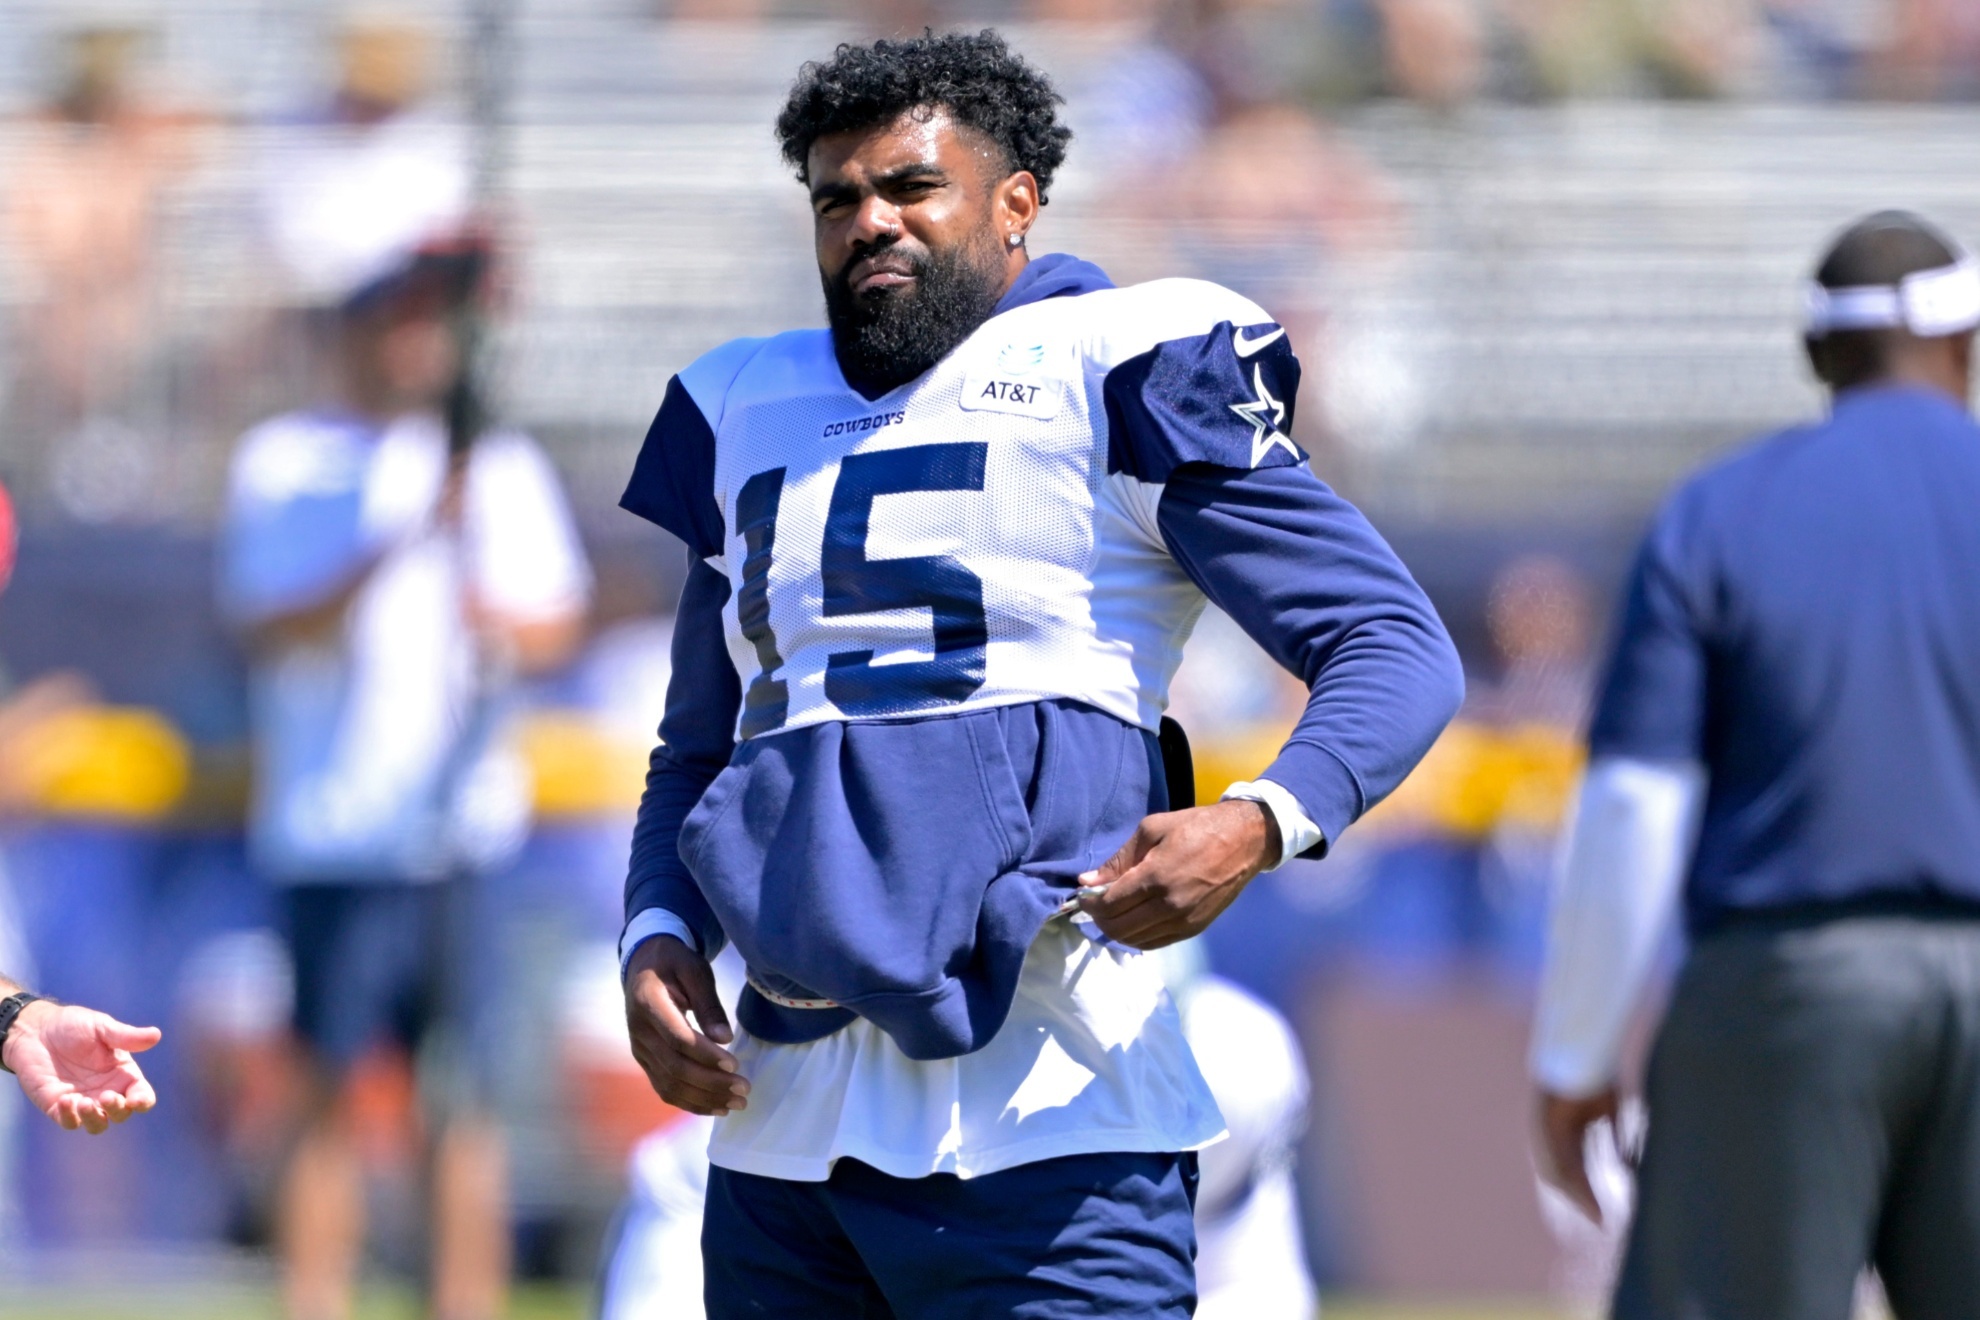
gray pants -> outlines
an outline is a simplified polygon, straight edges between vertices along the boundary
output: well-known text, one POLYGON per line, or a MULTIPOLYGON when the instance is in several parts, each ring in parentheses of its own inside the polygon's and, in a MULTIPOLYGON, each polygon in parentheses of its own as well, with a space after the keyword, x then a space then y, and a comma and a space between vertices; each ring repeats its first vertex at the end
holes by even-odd
POLYGON ((1899 1320, 1980 1317, 1980 921, 1865 915, 1788 928, 1734 928, 1703 938, 1688 959, 1654 1051, 1648 1082, 1650 1130, 1639 1182, 1639 1202, 1615 1302, 1617 1320, 1848 1320, 1859 1270, 1876 1264, 1899 1320))

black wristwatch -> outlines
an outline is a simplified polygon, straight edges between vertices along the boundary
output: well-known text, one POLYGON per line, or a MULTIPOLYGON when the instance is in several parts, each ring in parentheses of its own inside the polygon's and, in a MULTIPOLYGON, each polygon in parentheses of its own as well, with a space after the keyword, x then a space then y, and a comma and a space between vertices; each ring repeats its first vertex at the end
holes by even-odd
POLYGON ((45 997, 22 991, 0 1000, 0 1071, 13 1072, 4 1062, 5 1045, 13 1027, 21 1012, 30 1004, 45 997))

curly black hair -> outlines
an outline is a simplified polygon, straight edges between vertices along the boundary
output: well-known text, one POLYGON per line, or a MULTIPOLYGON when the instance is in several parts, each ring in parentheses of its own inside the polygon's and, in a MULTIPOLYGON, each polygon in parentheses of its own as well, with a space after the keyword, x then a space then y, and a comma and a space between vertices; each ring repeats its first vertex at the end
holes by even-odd
POLYGON ((928 32, 905 41, 881 40, 869 46, 839 44, 831 61, 805 63, 775 124, 783 155, 802 182, 808 182, 807 154, 818 137, 889 123, 906 111, 944 107, 958 123, 982 132, 1000 146, 1010 170, 1028 170, 1037 180, 1041 205, 1073 134, 1057 120, 1056 108, 1063 101, 1044 74, 1009 49, 1000 34, 988 29, 976 34, 928 32))

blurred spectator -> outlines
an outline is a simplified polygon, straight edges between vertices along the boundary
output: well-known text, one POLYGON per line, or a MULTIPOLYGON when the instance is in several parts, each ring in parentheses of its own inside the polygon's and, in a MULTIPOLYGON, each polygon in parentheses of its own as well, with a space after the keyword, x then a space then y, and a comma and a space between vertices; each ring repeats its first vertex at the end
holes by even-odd
POLYGON ((1975 95, 1976 55, 1980 55, 1980 15, 1967 0, 1887 0, 1883 39, 1866 64, 1861 91, 1873 98, 1907 100, 1933 100, 1955 95, 1975 95))
POLYGON ((1374 29, 1384 81, 1371 87, 1446 109, 1479 95, 1522 100, 1648 96, 1707 97, 1730 95, 1763 88, 1767 20, 1757 0, 1352 0, 1343 10, 1359 19, 1341 24, 1343 36, 1374 29))
POLYGON ((470 168, 466 138, 461 126, 428 113, 423 104, 430 88, 430 41, 424 29, 403 22, 364 20, 350 23, 339 36, 339 83, 325 111, 295 126, 265 165, 262 200, 267 237, 298 301, 310 307, 334 303, 379 280, 393 277, 406 251, 460 223, 469 206, 470 168))
MULTIPOLYGON (((11 427, 33 445, 81 446, 85 465, 144 466, 143 438, 131 434, 131 394, 160 345, 155 258, 163 194, 190 163, 190 117, 157 107, 138 91, 134 65, 145 34, 127 27, 76 29, 60 43, 58 85, 48 103, 29 117, 5 199, 5 230, 28 285, 18 335, 23 347, 11 427)), ((107 503, 80 496, 81 514, 113 514, 143 494, 141 478, 119 484, 107 503)), ((101 470, 81 482, 92 490, 104 484, 101 470)))
POLYGON ((1517 46, 1515 84, 1528 95, 1545 98, 1644 95, 1713 96, 1731 91, 1750 58, 1753 31, 1749 7, 1740 0, 1500 0, 1503 15, 1517 46))
POLYGON ((223 1156, 219 1171, 229 1184, 229 1236, 233 1241, 261 1243, 269 1239, 268 1217, 287 1144, 306 1102, 303 1063, 290 1031, 295 1002, 294 967, 279 934, 264 926, 228 929, 194 944, 177 975, 176 995, 180 1041, 191 1057, 192 1093, 186 1097, 223 1156))
POLYGON ((1529 975, 1541 950, 1552 869, 1576 778, 1584 762, 1579 743, 1594 685, 1593 598, 1587 582, 1570 564, 1552 555, 1534 554, 1517 557, 1494 574, 1487 598, 1487 628, 1500 667, 1494 683, 1471 682, 1462 719, 1473 731, 1473 788, 1490 785, 1496 804, 1489 831, 1481 841, 1477 883, 1490 937, 1504 961, 1529 975))
MULTIPOLYGON (((85 1128, 94 1134, 154 1106, 155 1094, 130 1052, 147 1050, 157 1043, 161 1034, 155 1027, 134 1028, 96 1011, 35 996, 22 985, 0 973, 0 1068, 15 1074, 28 1101, 65 1129, 85 1128)), ((22 966, 22 949, 4 869, 0 869, 0 953, 11 968, 22 966)), ((0 591, 11 575, 17 539, 11 500, 0 485, 0 591)), ((10 734, 34 726, 22 702, 0 704, 0 768, 12 763, 10 734)), ((0 1174, 11 1173, 10 1161, 0 1156, 0 1174)), ((0 1140, 12 1135, 0 1118, 0 1140)))
MULTIPOLYGON (((437 407, 459 365, 442 305, 416 274, 345 312, 340 335, 346 396, 326 410, 280 417, 251 431, 235 464, 225 572, 229 606, 255 636, 258 773, 252 826, 258 860, 272 879, 287 885, 299 1028, 320 1066, 320 1114, 289 1172, 284 1231, 297 1314, 342 1314, 361 1231, 355 1163, 335 1103, 338 1083, 381 1037, 413 1049, 425 1034, 436 964, 463 978, 464 872, 491 863, 521 835, 523 800, 511 765, 486 747, 505 674, 558 663, 574 643, 588 583, 582 557, 548 461, 521 435, 488 435, 451 474, 437 407)), ((460 1076, 436 1146, 436 1302, 441 1314, 489 1314, 504 1240, 500 1141, 476 1114, 476 1081, 460 1076)), ((460 985, 446 987, 455 1049, 469 1056, 486 1047, 460 985)))
POLYGON ((1104 161, 1115 246, 1096 253, 1119 278, 1130 280, 1183 273, 1220 283, 1268 306, 1304 345, 1307 369, 1296 406, 1303 444, 1326 466, 1325 410, 1317 405, 1328 356, 1324 310, 1335 257, 1342 251, 1379 249, 1393 240, 1399 214, 1381 171, 1305 104, 1326 38, 1315 11, 1288 0, 1179 0, 1164 8, 1145 39, 1129 45, 1107 65, 1082 101, 1081 130, 1092 158, 1104 161))
POLYGON ((1773 45, 1782 87, 1790 95, 1833 99, 1852 94, 1860 83, 1863 66, 1878 41, 1875 7, 1844 0, 1762 0, 1761 12, 1773 45))
POLYGON ((1036 21, 1102 25, 1124 24, 1142 18, 1150 7, 1144 0, 1031 0, 1024 8, 1026 18, 1036 21))
POLYGON ((1115 176, 1131 175, 1188 157, 1219 123, 1250 108, 1304 102, 1326 65, 1332 37, 1318 10, 1294 0, 1168 0, 1154 7, 1146 28, 1111 54, 1084 98, 1079 119, 1082 145, 1115 176))
POLYGON ((1497 670, 1470 676, 1465 707, 1411 777, 1370 815, 1371 835, 1425 833, 1475 841, 1482 848, 1476 882, 1497 936, 1517 965, 1526 963, 1539 936, 1545 890, 1556 842, 1583 759, 1578 742, 1594 686, 1593 594, 1575 567, 1550 554, 1526 554, 1513 559, 1494 574, 1486 593, 1486 623, 1497 670))
POLYGON ((660 11, 665 17, 678 21, 753 24, 760 22, 765 14, 767 0, 661 0, 660 11))
POLYGON ((628 1171, 629 1191, 609 1235, 600 1280, 599 1320, 702 1320, 703 1270, 700 1242, 708 1178, 707 1145, 716 1120, 676 1110, 635 1148, 628 1171))
POLYGON ((1469 99, 1481 89, 1487 76, 1486 59, 1487 22, 1480 0, 1374 0, 1373 8, 1380 21, 1383 57, 1391 89, 1404 97, 1446 109, 1469 99))
POLYGON ((1519 556, 1494 575, 1487 598, 1487 626, 1500 668, 1496 684, 1472 684, 1465 716, 1504 726, 1539 724, 1558 730, 1565 738, 1575 736, 1583 725, 1593 683, 1593 598, 1587 583, 1571 565, 1551 555, 1519 556))
POLYGON ((346 1315, 365 1227, 359 1133, 380 1046, 419 1054, 432 1134, 433 1313, 453 1318, 498 1315, 507 1273, 505 1142, 487 1113, 490 1055, 499 1046, 481 957, 474 877, 513 854, 527 825, 528 785, 500 737, 503 695, 514 676, 559 665, 577 643, 591 579, 551 465, 532 441, 514 432, 451 436, 440 410, 467 368, 458 327, 477 305, 486 254, 467 240, 466 169, 453 132, 411 111, 422 81, 423 40, 405 27, 356 27, 345 33, 343 83, 323 134, 280 165, 285 185, 270 197, 272 238, 306 296, 335 304, 324 316, 331 385, 322 406, 270 419, 244 437, 234 462, 223 557, 223 602, 251 639, 257 772, 249 832, 257 864, 282 891, 295 979, 295 1022, 314 1064, 312 1117, 286 1172, 277 1213, 291 1313, 308 1317, 346 1315))
POLYGON ((1306 1127, 1309 1081, 1301 1048, 1291 1025, 1276 1010, 1235 983, 1209 971, 1200 942, 1190 941, 1158 952, 1164 975, 1181 1013, 1185 1035, 1225 1119, 1229 1136, 1200 1153, 1200 1180, 1196 1202, 1198 1315, 1203 1320, 1307 1320, 1318 1302, 1305 1260, 1293 1168, 1295 1148, 1306 1127))

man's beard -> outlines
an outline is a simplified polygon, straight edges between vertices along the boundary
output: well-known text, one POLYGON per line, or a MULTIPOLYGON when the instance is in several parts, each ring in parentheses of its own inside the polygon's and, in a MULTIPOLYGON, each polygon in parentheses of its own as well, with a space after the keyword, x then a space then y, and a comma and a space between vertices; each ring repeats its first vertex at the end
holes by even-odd
POLYGON ((987 320, 1002 294, 1003 272, 1001 260, 982 260, 977 254, 981 244, 967 243, 921 256, 902 248, 898 252, 916 279, 909 292, 895 286, 857 295, 850 286, 850 275, 858 259, 896 247, 897 239, 870 246, 846 264, 837 277, 822 280, 836 356, 848 384, 868 398, 875 398, 917 377, 937 363, 987 320))

